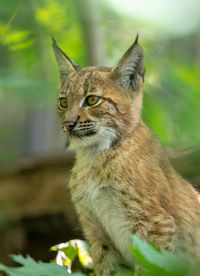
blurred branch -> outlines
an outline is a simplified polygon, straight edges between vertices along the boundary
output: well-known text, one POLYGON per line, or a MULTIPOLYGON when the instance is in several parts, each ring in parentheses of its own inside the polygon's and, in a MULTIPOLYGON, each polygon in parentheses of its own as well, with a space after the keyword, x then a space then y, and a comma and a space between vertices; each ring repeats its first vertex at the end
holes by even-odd
POLYGON ((21 5, 17 7, 13 14, 10 18, 3 31, 0 37, 0 44, 2 42, 5 35, 12 22, 16 16, 18 11, 19 11, 19 10, 21 6, 21 5))
POLYGON ((104 65, 105 63, 104 37, 103 32, 100 14, 100 8, 97 1, 95 0, 84 0, 86 1, 79 0, 75 0, 75 1, 79 15, 81 25, 83 34, 85 41, 87 52, 88 64, 91 65, 104 65))
MULTIPOLYGON (((34 28, 35 42, 38 52, 38 57, 40 60, 40 66, 39 70, 41 71, 41 75, 42 75, 44 79, 48 79, 51 74, 52 67, 48 65, 49 58, 49 54, 46 48, 47 48, 46 42, 44 34, 42 27, 37 21, 35 16, 39 5, 39 2, 33 0, 29 0, 30 11, 31 11, 30 15, 30 19, 34 28)), ((50 36, 49 39, 50 41, 50 36)))

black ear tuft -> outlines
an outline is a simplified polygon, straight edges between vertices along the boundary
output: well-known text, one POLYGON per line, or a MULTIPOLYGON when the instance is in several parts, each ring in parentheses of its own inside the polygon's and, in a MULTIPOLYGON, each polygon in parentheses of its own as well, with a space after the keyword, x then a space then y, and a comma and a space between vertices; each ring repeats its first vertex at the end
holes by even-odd
POLYGON ((57 44, 53 36, 51 36, 52 40, 52 46, 57 46, 57 44))
POLYGON ((138 44, 139 36, 139 34, 137 33, 134 43, 133 42, 134 45, 138 44))
POLYGON ((53 43, 52 44, 53 48, 57 49, 72 65, 74 68, 75 69, 77 69, 81 67, 78 65, 65 54, 57 44, 56 41, 52 35, 52 39, 53 43))
POLYGON ((80 68, 77 64, 66 55, 58 46, 54 38, 52 36, 52 45, 56 59, 58 66, 60 72, 61 84, 62 85, 66 77, 71 73, 75 71, 79 68, 80 68))

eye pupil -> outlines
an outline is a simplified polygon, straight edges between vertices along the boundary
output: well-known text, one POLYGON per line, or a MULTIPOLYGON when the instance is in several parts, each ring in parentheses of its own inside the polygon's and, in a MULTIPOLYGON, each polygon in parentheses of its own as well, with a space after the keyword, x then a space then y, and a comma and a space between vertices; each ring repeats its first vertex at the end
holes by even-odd
POLYGON ((67 103, 67 99, 65 98, 60 98, 59 100, 59 104, 61 108, 67 108, 68 104, 67 103))
POLYGON ((96 104, 98 102, 100 98, 99 96, 88 96, 85 100, 84 105, 89 106, 96 104))

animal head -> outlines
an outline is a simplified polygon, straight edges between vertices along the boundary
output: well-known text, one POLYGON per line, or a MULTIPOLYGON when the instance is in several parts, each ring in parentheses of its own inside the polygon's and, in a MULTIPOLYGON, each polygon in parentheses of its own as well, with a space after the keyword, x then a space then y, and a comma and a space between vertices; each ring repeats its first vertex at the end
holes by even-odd
POLYGON ((141 120, 142 98, 142 90, 144 79, 144 54, 142 49, 138 42, 138 35, 133 44, 122 57, 116 66, 112 68, 100 67, 89 67, 81 68, 62 51, 57 45, 53 38, 53 48, 56 58, 60 74, 60 90, 58 98, 58 111, 62 121, 62 125, 72 146, 76 148, 92 148, 101 151, 107 149, 116 144, 134 130, 141 120))

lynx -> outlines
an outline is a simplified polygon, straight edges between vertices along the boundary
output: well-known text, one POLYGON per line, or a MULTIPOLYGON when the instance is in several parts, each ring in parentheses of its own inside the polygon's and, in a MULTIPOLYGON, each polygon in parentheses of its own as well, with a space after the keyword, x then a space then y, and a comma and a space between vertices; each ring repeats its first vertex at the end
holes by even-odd
POLYGON ((192 262, 200 259, 200 203, 198 194, 191 185, 176 173, 160 143, 143 121, 141 116, 143 95, 143 87, 145 70, 144 65, 144 53, 139 43, 137 36, 135 41, 123 56, 117 65, 113 68, 99 67, 91 67, 81 68, 62 51, 53 39, 53 47, 60 73, 60 79, 61 87, 58 99, 58 110, 64 130, 72 148, 76 149, 77 159, 72 171, 69 185, 72 199, 80 220, 86 238, 89 243, 95 267, 96 276, 108 276, 119 270, 122 263, 134 267, 134 259, 128 248, 131 243, 130 236, 132 232, 143 240, 152 242, 159 248, 164 248, 192 262))

